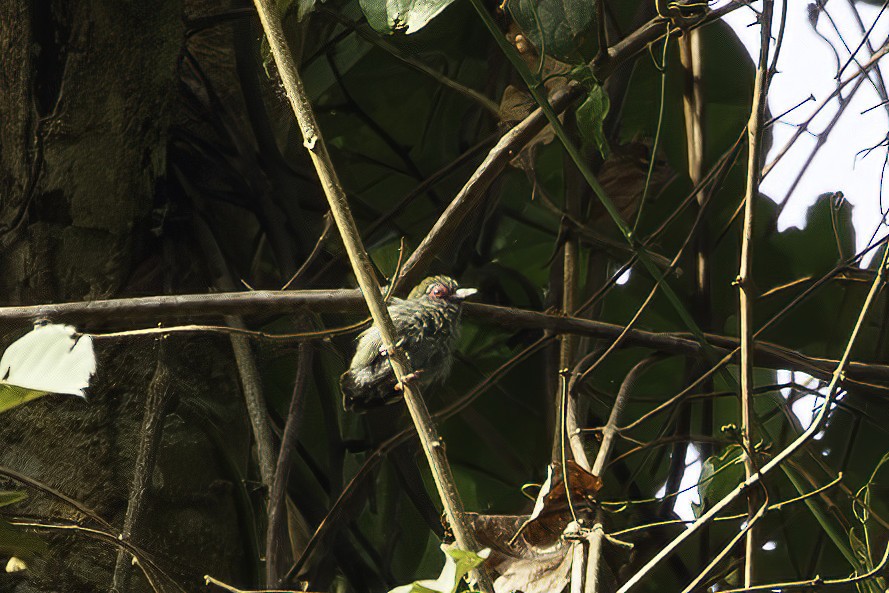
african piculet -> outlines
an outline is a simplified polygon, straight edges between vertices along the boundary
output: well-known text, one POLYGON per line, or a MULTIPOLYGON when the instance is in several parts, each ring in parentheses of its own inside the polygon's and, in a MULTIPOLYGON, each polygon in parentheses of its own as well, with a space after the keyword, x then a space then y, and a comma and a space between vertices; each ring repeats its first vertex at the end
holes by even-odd
MULTIPOLYGON (((425 279, 414 288, 405 300, 393 298, 388 307, 397 335, 397 347, 406 354, 421 387, 443 380, 449 375, 452 363, 452 352, 460 333, 462 302, 478 291, 473 288, 460 288, 455 280, 446 276, 434 276, 425 279)), ((360 410, 396 402, 402 394, 388 360, 378 328, 374 325, 359 335, 355 354, 348 369, 340 378, 344 409, 349 410, 360 410)))

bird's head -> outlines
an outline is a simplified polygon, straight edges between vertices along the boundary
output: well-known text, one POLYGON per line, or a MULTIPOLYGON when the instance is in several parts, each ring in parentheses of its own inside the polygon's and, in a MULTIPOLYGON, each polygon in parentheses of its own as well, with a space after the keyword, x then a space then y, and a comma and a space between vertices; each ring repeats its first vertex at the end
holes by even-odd
POLYGON ((408 297, 409 300, 419 300, 426 299, 434 303, 443 303, 447 302, 457 304, 476 293, 478 289, 470 288, 460 288, 457 282, 449 277, 440 275, 426 278, 417 285, 411 292, 408 297))

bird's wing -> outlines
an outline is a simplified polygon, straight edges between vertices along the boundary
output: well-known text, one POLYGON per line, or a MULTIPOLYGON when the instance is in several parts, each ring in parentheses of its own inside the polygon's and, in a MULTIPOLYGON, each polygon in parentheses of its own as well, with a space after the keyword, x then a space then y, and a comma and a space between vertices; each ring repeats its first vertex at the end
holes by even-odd
POLYGON ((380 350, 384 344, 378 328, 374 325, 363 332, 359 336, 355 354, 349 368, 354 369, 368 367, 379 361, 381 358, 380 350))

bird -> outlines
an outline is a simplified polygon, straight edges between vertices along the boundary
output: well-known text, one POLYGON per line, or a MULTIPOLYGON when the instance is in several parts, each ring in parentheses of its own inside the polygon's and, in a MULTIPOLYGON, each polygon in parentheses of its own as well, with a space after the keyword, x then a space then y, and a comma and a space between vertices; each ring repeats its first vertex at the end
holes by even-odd
MULTIPOLYGON (((411 291, 406 299, 393 298, 388 307, 396 332, 397 347, 405 353, 414 371, 408 379, 418 380, 421 387, 442 381, 449 375, 452 364, 453 349, 459 337, 463 301, 477 292, 475 288, 460 288, 455 280, 447 276, 438 275, 425 278, 411 291)), ((358 336, 356 350, 348 369, 340 378, 344 410, 359 412, 400 401, 403 387, 395 379, 378 327, 373 325, 358 336)))

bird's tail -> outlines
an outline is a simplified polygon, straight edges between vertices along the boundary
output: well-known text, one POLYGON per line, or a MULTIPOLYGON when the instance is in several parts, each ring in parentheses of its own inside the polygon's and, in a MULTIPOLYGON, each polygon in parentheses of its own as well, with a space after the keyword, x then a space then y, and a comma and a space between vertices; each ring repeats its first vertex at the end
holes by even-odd
POLYGON ((353 373, 349 369, 340 376, 340 386, 343 397, 343 406, 346 411, 362 412, 400 401, 401 396, 400 392, 396 391, 394 379, 390 376, 384 376, 370 384, 364 383, 358 384, 353 373))

